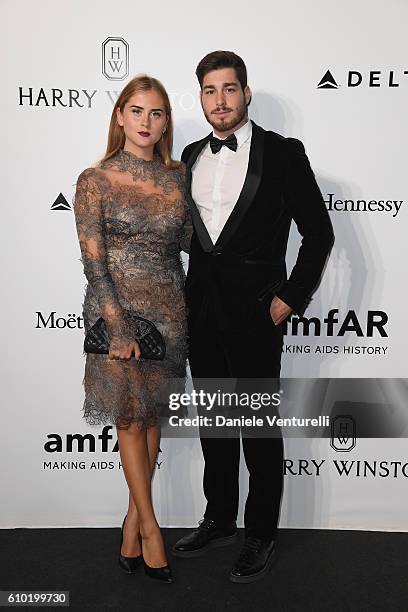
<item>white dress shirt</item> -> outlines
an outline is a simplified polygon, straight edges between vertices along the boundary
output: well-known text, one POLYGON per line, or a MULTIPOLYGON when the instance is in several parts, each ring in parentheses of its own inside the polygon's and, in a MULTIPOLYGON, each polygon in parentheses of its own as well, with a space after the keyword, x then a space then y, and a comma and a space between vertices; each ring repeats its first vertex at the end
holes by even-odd
POLYGON ((243 186, 247 172, 252 132, 252 125, 250 119, 240 128, 234 132, 237 140, 237 148, 235 152, 224 145, 216 155, 212 153, 209 142, 199 155, 192 169, 192 197, 196 203, 202 219, 214 244, 218 238, 237 201, 243 186))

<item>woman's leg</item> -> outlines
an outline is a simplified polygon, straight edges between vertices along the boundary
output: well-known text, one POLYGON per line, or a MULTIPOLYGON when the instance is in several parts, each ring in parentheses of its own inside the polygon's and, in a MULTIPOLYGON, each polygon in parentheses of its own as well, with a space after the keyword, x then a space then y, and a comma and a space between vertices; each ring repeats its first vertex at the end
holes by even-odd
MULTIPOLYGON (((141 547, 139 539, 140 533, 140 528, 138 512, 131 493, 129 489, 129 494, 128 509, 124 529, 122 552, 123 556, 134 557, 141 554, 141 547)), ((147 440, 148 450, 151 472, 151 478, 153 477, 156 465, 160 440, 160 426, 152 427, 147 430, 147 440)))
POLYGON ((122 551, 123 556, 137 556, 141 552, 138 537, 139 528, 143 541, 143 553, 146 563, 152 567, 161 567, 167 563, 161 533, 154 514, 151 495, 151 481, 156 462, 160 437, 160 429, 156 426, 143 431, 136 424, 132 424, 127 430, 117 429, 122 467, 129 487, 129 502, 128 517, 125 523, 122 551))

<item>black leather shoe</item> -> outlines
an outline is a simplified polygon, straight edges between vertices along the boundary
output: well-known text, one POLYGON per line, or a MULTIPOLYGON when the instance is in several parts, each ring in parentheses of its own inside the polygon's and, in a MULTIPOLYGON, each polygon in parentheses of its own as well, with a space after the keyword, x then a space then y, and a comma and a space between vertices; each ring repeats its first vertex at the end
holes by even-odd
POLYGON ((119 559, 118 559, 120 567, 127 573, 131 574, 135 572, 142 564, 143 558, 142 554, 135 557, 126 557, 121 554, 121 550, 123 542, 123 529, 126 518, 126 515, 122 523, 121 534, 121 539, 119 553, 119 559))
POLYGON ((227 527, 221 526, 215 521, 209 518, 205 518, 200 521, 197 529, 180 539, 172 548, 172 554, 177 557, 198 557, 205 553, 209 548, 226 546, 235 542, 238 532, 234 521, 227 527))
POLYGON ((172 583, 173 581, 172 572, 170 566, 168 565, 162 567, 156 568, 151 567, 143 561, 144 566, 144 570, 147 575, 152 578, 166 583, 172 583))
POLYGON ((266 541, 256 537, 246 537, 243 547, 237 560, 234 564, 230 576, 231 582, 248 583, 261 579, 271 568, 273 557, 275 551, 274 540, 266 541))

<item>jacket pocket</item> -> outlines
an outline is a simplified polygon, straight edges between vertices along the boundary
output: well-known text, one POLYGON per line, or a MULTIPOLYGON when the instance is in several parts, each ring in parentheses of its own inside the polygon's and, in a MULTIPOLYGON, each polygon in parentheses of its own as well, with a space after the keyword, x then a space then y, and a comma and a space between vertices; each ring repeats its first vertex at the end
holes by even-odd
POLYGON ((282 266, 283 265, 279 264, 273 262, 269 260, 261 259, 245 259, 244 262, 245 264, 254 265, 267 265, 271 267, 277 268, 281 268, 282 266))
POLYGON ((277 288, 281 285, 282 281, 280 278, 279 280, 275 281, 271 284, 272 283, 269 284, 260 291, 256 296, 256 297, 258 301, 262 301, 269 295, 273 294, 277 288))

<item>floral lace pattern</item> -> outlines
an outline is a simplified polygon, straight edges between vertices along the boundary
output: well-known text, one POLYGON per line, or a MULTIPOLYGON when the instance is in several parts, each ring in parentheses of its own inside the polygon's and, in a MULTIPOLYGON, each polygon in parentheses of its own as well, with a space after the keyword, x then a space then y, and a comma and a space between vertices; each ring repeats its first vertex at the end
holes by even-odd
POLYGON ((78 178, 74 206, 75 217, 85 276, 88 280, 83 307, 85 334, 101 315, 105 319, 112 344, 134 338, 131 322, 126 313, 134 313, 152 321, 162 333, 166 343, 166 356, 163 361, 141 360, 110 360, 107 355, 87 354, 83 384, 85 389, 84 418, 90 425, 113 424, 123 428, 134 422, 143 428, 157 424, 160 416, 166 414, 168 408, 167 381, 176 378, 184 382, 186 369, 187 341, 186 308, 184 298, 184 272, 180 256, 180 250, 188 251, 191 234, 191 223, 184 194, 184 165, 177 169, 168 169, 156 156, 152 161, 142 160, 131 153, 120 150, 115 156, 94 168, 86 169, 78 178))

